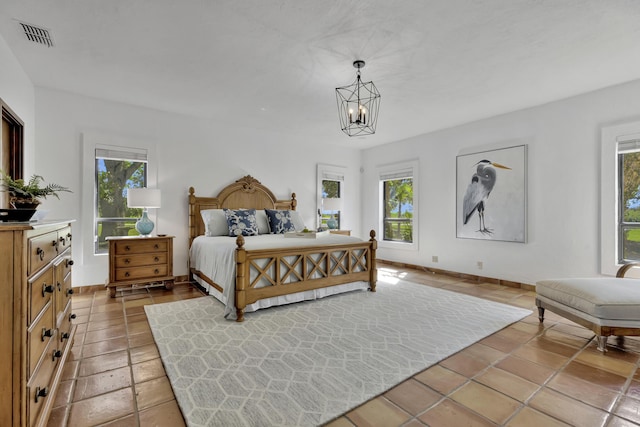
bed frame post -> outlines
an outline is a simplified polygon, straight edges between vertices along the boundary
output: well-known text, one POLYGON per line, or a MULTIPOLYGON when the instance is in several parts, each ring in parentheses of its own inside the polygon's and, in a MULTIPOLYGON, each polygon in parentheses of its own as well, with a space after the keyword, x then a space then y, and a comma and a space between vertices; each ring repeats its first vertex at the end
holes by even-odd
POLYGON ((295 211, 297 206, 296 193, 292 193, 291 198, 291 210, 293 210, 295 211))
POLYGON ((370 243, 371 241, 370 250, 370 258, 369 256, 370 270, 369 268, 370 275, 369 279, 370 285, 370 291, 375 293, 376 289, 377 275, 376 259, 377 241, 375 238, 376 235, 375 230, 370 230, 370 243))
POLYGON ((245 242, 244 238, 240 235, 236 240, 237 247, 236 250, 236 282, 235 301, 237 322, 242 322, 244 319, 244 309, 246 306, 245 290, 246 286, 245 267, 246 261, 246 251, 243 246, 244 246, 245 242))

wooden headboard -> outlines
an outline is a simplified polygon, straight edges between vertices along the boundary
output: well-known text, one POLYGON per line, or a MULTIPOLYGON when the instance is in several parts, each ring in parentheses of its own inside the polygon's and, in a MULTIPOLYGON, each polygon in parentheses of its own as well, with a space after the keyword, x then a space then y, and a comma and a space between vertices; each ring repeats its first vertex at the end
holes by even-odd
POLYGON ((205 234, 205 226, 200 213, 201 210, 226 208, 231 209, 272 209, 295 210, 297 205, 296 194, 292 193, 290 200, 279 200, 274 196, 273 192, 263 185, 256 179, 248 175, 223 188, 216 197, 201 197, 195 196, 195 191, 193 187, 189 187, 189 247, 195 237, 205 234))

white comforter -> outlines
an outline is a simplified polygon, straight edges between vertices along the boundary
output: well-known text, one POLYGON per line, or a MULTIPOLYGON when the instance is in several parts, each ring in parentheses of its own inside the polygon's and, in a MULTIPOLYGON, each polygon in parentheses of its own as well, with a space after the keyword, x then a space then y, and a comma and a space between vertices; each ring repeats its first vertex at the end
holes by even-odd
MULTIPOLYGON (((224 289, 222 293, 209 286, 203 281, 197 280, 200 284, 206 287, 210 293, 223 302, 226 306, 225 313, 225 318, 235 318, 235 287, 236 269, 235 260, 236 238, 223 236, 213 237, 198 236, 193 242, 190 251, 190 266, 201 272, 224 289)), ((245 237, 245 249, 249 250, 315 246, 329 244, 357 243, 363 241, 355 237, 335 234, 331 234, 314 239, 304 238, 286 238, 282 235, 264 234, 264 235, 245 237)), ((341 285, 261 300, 248 306, 245 311, 250 312, 261 308, 318 298, 355 289, 368 289, 368 282, 356 282, 345 285, 341 285)))

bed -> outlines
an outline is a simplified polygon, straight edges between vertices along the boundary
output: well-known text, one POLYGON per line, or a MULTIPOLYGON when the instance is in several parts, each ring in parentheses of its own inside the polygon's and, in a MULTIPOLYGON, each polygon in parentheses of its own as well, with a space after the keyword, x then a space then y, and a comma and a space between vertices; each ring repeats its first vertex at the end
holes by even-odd
MULTIPOLYGON (((377 247, 374 230, 370 231, 370 239, 364 241, 355 237, 329 233, 320 233, 310 238, 300 233, 272 234, 265 227, 261 213, 282 212, 292 217, 292 222, 300 222, 295 211, 297 203, 295 192, 286 200, 277 199, 272 191, 248 175, 223 188, 216 197, 196 197, 194 187, 189 188, 189 264, 190 278, 226 305, 225 317, 242 323, 245 313, 272 306, 314 299, 345 292, 360 290, 375 292, 377 273, 375 256, 377 247), (258 217, 257 226, 260 231, 259 235, 230 237, 225 231, 218 228, 223 208, 239 212, 255 209, 258 217)), ((298 231, 301 225, 296 223, 298 231)))

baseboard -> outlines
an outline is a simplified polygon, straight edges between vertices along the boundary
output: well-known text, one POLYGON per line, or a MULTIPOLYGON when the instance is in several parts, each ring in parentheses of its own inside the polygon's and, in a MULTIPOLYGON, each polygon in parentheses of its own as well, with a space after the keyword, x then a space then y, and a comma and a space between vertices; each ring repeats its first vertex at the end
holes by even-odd
POLYGON ((500 279, 468 274, 445 270, 411 264, 399 262, 380 259, 376 262, 405 269, 413 269, 419 271, 445 275, 471 281, 496 284, 514 288, 519 288, 524 290, 535 291, 535 285, 528 284, 500 279))

